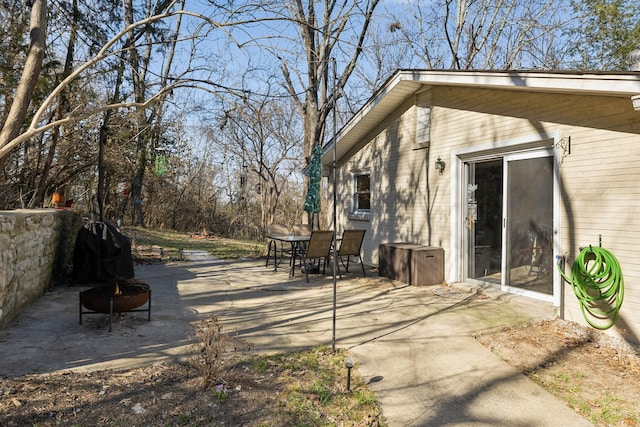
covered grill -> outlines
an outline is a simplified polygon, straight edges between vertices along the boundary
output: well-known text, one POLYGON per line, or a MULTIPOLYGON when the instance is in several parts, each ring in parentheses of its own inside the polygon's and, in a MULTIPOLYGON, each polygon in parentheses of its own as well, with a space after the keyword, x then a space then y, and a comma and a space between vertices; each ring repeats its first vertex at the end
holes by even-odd
POLYGON ((73 278, 80 282, 92 281, 101 282, 114 278, 130 278, 134 276, 133 260, 131 253, 131 240, 121 233, 112 225, 105 221, 90 221, 79 230, 74 251, 73 262, 73 278))

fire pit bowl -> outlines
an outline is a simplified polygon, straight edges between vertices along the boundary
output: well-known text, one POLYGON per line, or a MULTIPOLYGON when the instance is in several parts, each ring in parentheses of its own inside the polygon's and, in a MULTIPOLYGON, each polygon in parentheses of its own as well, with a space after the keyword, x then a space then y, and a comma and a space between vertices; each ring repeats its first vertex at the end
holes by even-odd
POLYGON ((82 324, 82 315, 100 313, 109 314, 109 333, 112 330, 111 323, 113 313, 117 313, 141 311, 148 312, 148 320, 150 320, 151 298, 151 291, 149 285, 143 282, 130 279, 114 279, 106 283, 80 292, 80 324, 82 324), (147 309, 136 309, 147 303, 148 303, 147 309), (83 307, 85 308, 91 311, 84 311, 83 307))

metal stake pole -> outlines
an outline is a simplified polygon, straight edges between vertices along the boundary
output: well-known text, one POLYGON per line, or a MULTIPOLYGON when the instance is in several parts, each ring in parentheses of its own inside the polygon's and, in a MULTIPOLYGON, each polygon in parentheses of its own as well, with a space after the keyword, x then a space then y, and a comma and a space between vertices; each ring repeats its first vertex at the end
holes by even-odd
POLYGON ((337 260, 337 208, 336 204, 337 200, 337 179, 336 175, 337 171, 336 163, 337 159, 337 153, 336 149, 337 143, 336 105, 337 97, 337 84, 336 86, 337 74, 336 63, 335 58, 332 58, 333 72, 333 104, 332 108, 333 122, 333 161, 332 165, 333 179, 333 255, 332 259, 333 267, 333 317, 332 340, 332 352, 335 353, 336 347, 336 322, 337 300, 337 282, 336 278, 337 260))

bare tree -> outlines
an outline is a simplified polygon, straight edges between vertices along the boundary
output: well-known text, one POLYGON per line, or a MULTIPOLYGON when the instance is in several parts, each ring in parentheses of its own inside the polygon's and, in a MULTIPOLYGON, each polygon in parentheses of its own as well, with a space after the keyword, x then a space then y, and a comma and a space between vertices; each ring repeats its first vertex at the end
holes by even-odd
MULTIPOLYGON (((154 133, 152 130, 156 124, 162 120, 162 108, 165 94, 161 95, 155 103, 148 107, 141 107, 148 96, 147 89, 149 83, 147 79, 154 49, 155 43, 153 39, 153 32, 147 27, 143 30, 145 42, 142 55, 139 51, 134 42, 136 38, 140 36, 133 26, 134 22, 134 9, 132 0, 125 0, 125 25, 131 29, 127 36, 130 47, 128 51, 129 66, 135 101, 138 106, 136 107, 135 120, 137 124, 136 135, 136 165, 132 183, 132 194, 134 218, 134 224, 144 226, 144 217, 142 207, 142 190, 144 185, 145 171, 154 133)), ((181 29, 181 15, 178 15, 172 35, 169 39, 168 53, 159 83, 160 90, 167 87, 175 54, 175 48, 181 29)), ((153 14, 155 6, 148 0, 146 6, 146 14, 149 16, 153 14)), ((179 10, 184 10, 185 1, 181 0, 179 10)))
POLYGON ((544 68, 557 62, 558 51, 566 50, 566 38, 562 37, 563 26, 570 20, 568 2, 553 0, 533 0, 524 2, 519 0, 442 0, 428 3, 414 1, 404 16, 397 15, 392 23, 394 30, 402 33, 415 54, 422 59, 423 66, 429 69, 489 69, 544 68))
POLYGON ((279 207, 281 192, 290 184, 295 172, 302 168, 301 159, 302 126, 291 99, 259 95, 254 95, 242 98, 232 99, 226 106, 224 113, 217 128, 209 128, 207 134, 211 142, 223 147, 224 152, 228 154, 228 159, 234 159, 241 183, 239 199, 246 200, 251 193, 259 200, 260 228, 264 229, 265 225, 273 222, 279 207))
POLYGON ((17 89, 11 110, 0 133, 0 161, 4 160, 16 147, 36 135, 65 124, 78 122, 110 109, 135 109, 146 108, 165 99, 166 95, 179 88, 198 89, 209 91, 223 86, 219 83, 199 77, 196 73, 203 71, 190 68, 190 62, 183 63, 184 71, 172 73, 173 78, 167 78, 164 85, 153 85, 154 91, 130 100, 126 99, 112 104, 102 103, 98 99, 83 109, 79 108, 71 112, 62 119, 43 123, 43 118, 60 94, 69 84, 100 63, 125 51, 131 51, 140 38, 149 32, 150 26, 163 21, 169 20, 181 15, 190 17, 201 22, 200 27, 195 29, 195 34, 185 35, 182 40, 191 40, 198 37, 202 26, 223 30, 228 26, 242 25, 242 22, 222 23, 196 12, 175 8, 177 0, 173 0, 164 4, 163 10, 152 9, 153 14, 137 20, 119 31, 99 48, 97 53, 76 68, 52 90, 35 111, 32 118, 24 130, 20 131, 32 97, 32 93, 42 60, 41 56, 44 48, 44 34, 40 37, 46 17, 46 0, 37 0, 34 4, 31 22, 32 43, 29 56, 22 74, 22 82, 17 89), (136 36, 127 43, 122 43, 133 30, 136 36), (43 10, 35 5, 42 6, 43 10))
MULTIPOLYGON (((79 125, 60 126, 34 136, 22 144, 20 150, 13 151, 11 157, 6 157, 1 172, 6 180, 0 181, 1 205, 6 208, 19 207, 36 207, 46 203, 46 195, 56 191, 64 194, 81 175, 87 173, 95 164, 95 151, 85 142, 93 140, 92 121, 86 120, 79 125)), ((106 39, 105 32, 109 30, 108 25, 100 25, 100 22, 112 22, 114 8, 109 5, 110 0, 97 0, 89 4, 82 0, 75 0, 68 3, 55 2, 51 4, 47 26, 47 47, 31 101, 31 105, 40 105, 51 90, 70 74, 82 56, 90 53, 94 44, 106 39)), ((0 130, 3 125, 9 109, 16 106, 12 101, 13 94, 18 92, 17 80, 24 68, 26 53, 20 46, 30 35, 26 27, 21 27, 22 21, 27 22, 30 10, 20 2, 21 9, 6 3, 0 4, 0 16, 10 12, 11 31, 3 32, 3 41, 0 45, 0 57, 9 67, 0 67, 0 78, 4 95, 0 97, 0 130)), ((42 116, 41 124, 59 120, 80 106, 89 104, 99 97, 99 78, 91 80, 76 79, 60 92, 52 105, 42 116)), ((25 120, 30 122, 33 112, 33 106, 27 110, 25 120)))
POLYGON ((337 2, 333 0, 325 0, 321 2, 308 1, 306 6, 302 0, 291 0, 286 4, 292 20, 297 24, 306 65, 304 72, 294 70, 285 58, 281 57, 281 65, 287 91, 295 100, 303 120, 305 158, 309 159, 313 146, 324 141, 327 121, 334 105, 334 96, 344 89, 356 66, 364 45, 373 14, 380 0, 350 1, 337 2), (331 81, 330 58, 342 61, 335 83, 331 81))
MULTIPOLYGON (((3 187, 11 189, 16 173, 25 175, 18 180, 31 188, 23 198, 30 207, 38 205, 50 189, 65 185, 95 164, 97 155, 99 164, 98 195, 103 204, 108 193, 102 163, 107 140, 122 136, 125 142, 134 136, 138 146, 136 167, 130 177, 135 184, 132 200, 142 200, 144 172, 149 165, 148 160, 163 132, 162 122, 164 107, 174 90, 182 89, 202 89, 210 94, 223 87, 218 81, 202 77, 203 73, 211 74, 204 66, 193 66, 198 40, 219 29, 220 37, 228 37, 224 29, 237 23, 222 23, 201 13, 184 10, 184 1, 174 0, 157 5, 147 1, 145 10, 135 12, 132 2, 126 2, 127 20, 123 28, 106 37, 91 24, 94 34, 82 39, 92 41, 81 52, 89 57, 83 59, 74 55, 77 36, 77 3, 73 1, 70 13, 61 15, 70 17, 70 30, 67 37, 51 36, 51 40, 68 40, 67 55, 57 81, 48 74, 41 74, 46 39, 46 0, 34 2, 31 13, 30 26, 31 47, 22 68, 22 81, 12 90, 6 90, 3 99, 8 107, 3 111, 0 136, 0 167, 20 147, 24 147, 19 156, 14 155, 15 167, 10 168, 13 174, 3 187), (111 121, 115 114, 122 125, 122 114, 134 110, 135 128, 119 125, 119 132, 112 132, 111 121), (192 51, 185 50, 178 67, 173 66, 177 43, 191 44, 192 51), (191 34, 182 34, 180 22, 183 15, 191 19, 191 34), (53 174, 53 161, 66 160, 53 174), (70 148, 75 144, 77 152, 61 151, 62 146, 70 148), (171 31, 161 26, 166 21, 175 25, 171 31), (48 82, 48 87, 41 84, 36 91, 38 79, 48 82), (35 165, 31 172, 19 164, 35 165), (132 133, 124 136, 123 129, 130 129, 132 133), (102 114, 101 124, 94 119, 102 114), (163 59, 162 67, 158 66, 159 58, 163 59)), ((143 224, 142 210, 138 208, 137 222, 143 224)), ((60 51, 59 46, 49 48, 50 55, 60 51)), ((105 22, 102 28, 108 29, 112 22, 105 22)), ((48 57, 55 65, 56 57, 48 57)))
MULTIPOLYGON (((268 52, 279 64, 282 77, 282 84, 289 96, 294 100, 303 124, 303 144, 305 157, 309 157, 313 146, 324 142, 327 122, 334 104, 334 86, 338 94, 345 87, 355 69, 363 50, 373 16, 380 0, 321 0, 317 1, 286 0, 277 2, 261 2, 247 6, 228 11, 240 16, 253 17, 253 24, 233 33, 240 51, 251 57, 264 57, 264 52, 268 52), (334 58, 337 64, 338 75, 334 82, 331 63, 334 58), (255 19, 257 13, 269 19, 255 19)), ((266 70, 270 77, 273 70, 266 70)), ((257 92, 261 88, 250 88, 257 92)), ((262 63, 257 67, 266 67, 262 63)))
POLYGON ((419 57, 415 55, 413 46, 406 39, 407 34, 400 23, 394 18, 391 12, 386 14, 387 18, 380 17, 372 28, 370 37, 367 42, 361 59, 356 69, 354 78, 350 83, 348 96, 344 97, 341 101, 346 104, 346 112, 354 114, 376 90, 398 69, 420 68, 425 66, 419 57))
POLYGON ((0 169, 4 163, 6 156, 3 151, 4 147, 9 145, 20 133, 22 126, 27 114, 43 61, 46 44, 47 6, 46 0, 34 0, 32 4, 29 30, 30 38, 29 48, 21 78, 6 119, 0 131, 0 169))
POLYGON ((28 31, 30 10, 24 7, 23 1, 19 0, 13 0, 0 3, 0 19, 3 23, 0 29, 0 126, 5 122, 12 99, 14 91, 20 78, 19 72, 24 64, 27 52, 23 47, 27 41, 25 35, 28 31))

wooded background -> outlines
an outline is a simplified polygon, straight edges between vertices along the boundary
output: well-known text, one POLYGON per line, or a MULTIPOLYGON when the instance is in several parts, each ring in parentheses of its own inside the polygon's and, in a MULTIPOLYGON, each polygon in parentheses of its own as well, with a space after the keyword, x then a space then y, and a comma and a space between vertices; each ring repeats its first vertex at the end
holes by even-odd
POLYGON ((326 0, 174 1, 95 0, 0 0, 0 135, 0 209, 49 207, 55 191, 80 211, 90 212, 95 198, 105 219, 130 224, 251 239, 262 238, 266 224, 276 222, 290 224, 303 221, 306 180, 302 173, 314 145, 325 143, 332 135, 334 106, 338 129, 397 68, 448 69, 616 71, 629 69, 629 54, 640 47, 640 8, 633 0, 456 0, 326 0))

